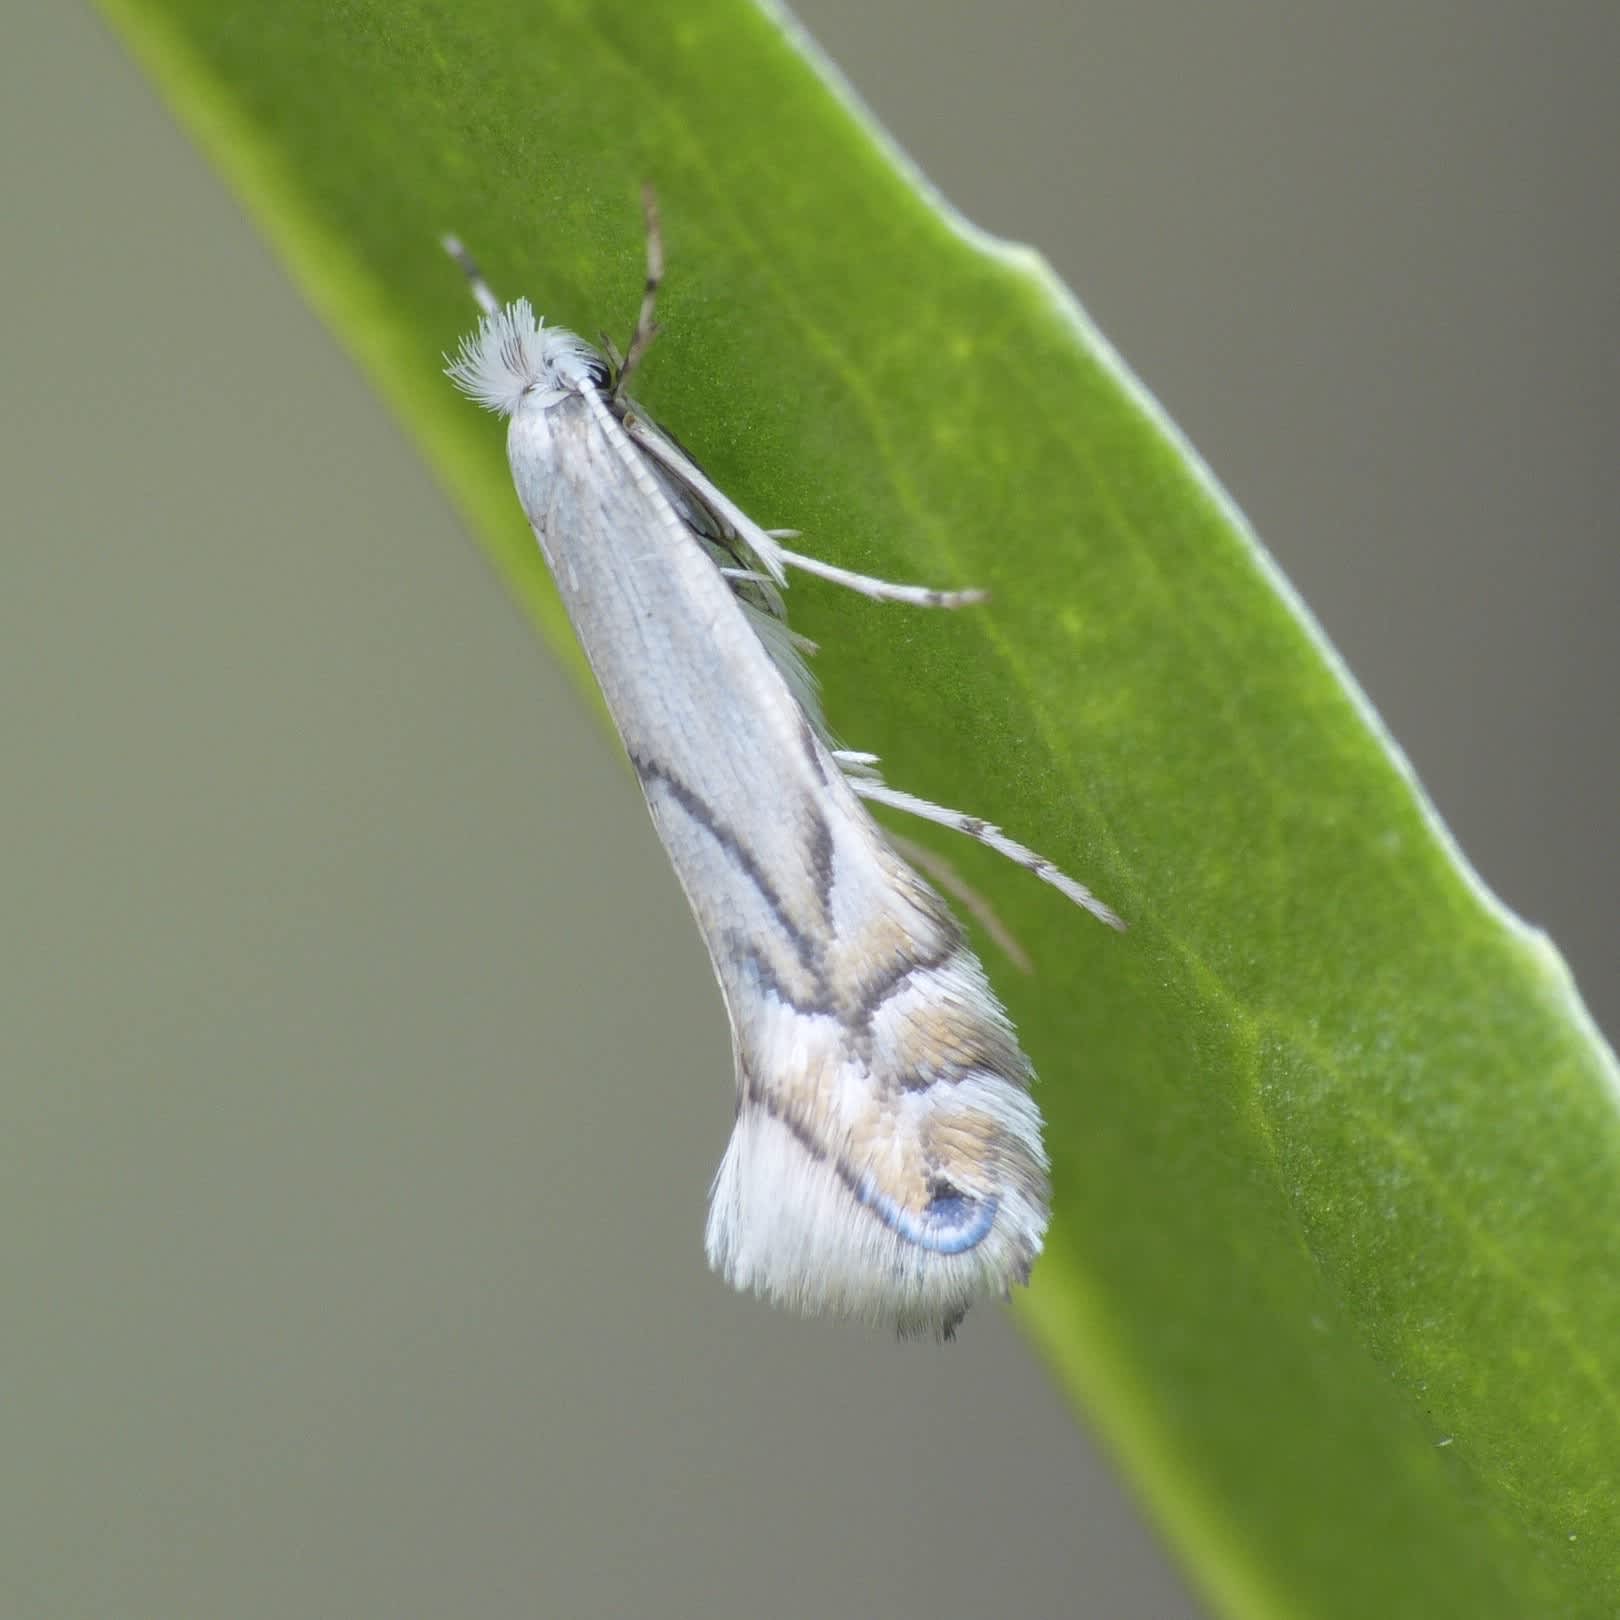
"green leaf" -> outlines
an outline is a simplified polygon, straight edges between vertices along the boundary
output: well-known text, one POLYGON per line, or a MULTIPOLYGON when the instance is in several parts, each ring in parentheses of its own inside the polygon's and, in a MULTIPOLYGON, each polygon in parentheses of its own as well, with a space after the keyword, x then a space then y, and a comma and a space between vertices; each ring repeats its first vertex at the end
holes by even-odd
POLYGON ((510 490, 498 431, 440 378, 437 358, 473 320, 465 289, 434 243, 445 228, 464 235, 497 286, 585 333, 628 331, 643 274, 637 184, 658 183, 670 263, 660 339, 639 391, 746 508, 841 563, 894 577, 992 587, 991 606, 947 617, 876 606, 806 581, 793 590, 794 623, 822 642, 828 714, 854 745, 882 753, 894 783, 992 818, 1085 878, 1134 923, 1121 940, 974 847, 949 851, 1039 964, 1035 978, 998 975, 1039 1069, 1056 1169, 1057 1224, 1021 1312, 1056 1370, 1106 1434, 1207 1593, 1230 1615, 1600 1615, 1620 1606, 1620 1404, 1612 1370, 1620 1325, 1613 1250, 1620 1219, 1615 1073, 1553 950, 1483 892, 1317 632, 1203 471, 1033 255, 976 238, 928 193, 804 44, 745 0, 464 0, 459 4, 103 0, 109 13, 457 492, 500 569, 556 644, 581 666, 510 490))

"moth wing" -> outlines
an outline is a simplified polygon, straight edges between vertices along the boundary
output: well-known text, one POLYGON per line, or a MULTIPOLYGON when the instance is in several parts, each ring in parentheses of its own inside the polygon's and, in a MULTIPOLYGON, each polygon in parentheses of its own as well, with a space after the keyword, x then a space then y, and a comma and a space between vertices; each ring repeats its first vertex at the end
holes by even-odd
POLYGON ((707 495, 716 489, 686 448, 636 405, 621 418, 621 425, 634 444, 648 454, 675 509, 717 569, 731 571, 726 580, 745 617, 798 703, 826 742, 834 741, 822 713, 818 682, 807 660, 816 645, 789 627, 782 592, 786 584, 779 567, 769 563, 707 495))
POLYGON ((1028 1063, 962 932, 936 893, 894 853, 854 792, 750 617, 693 537, 682 512, 631 442, 614 443, 615 420, 583 397, 513 419, 509 449, 518 491, 643 787, 652 816, 704 936, 731 1020, 737 1068, 737 1120, 712 1192, 707 1241, 710 1262, 732 1283, 801 1310, 856 1314, 914 1332, 947 1332, 975 1298, 1002 1294, 1026 1276, 1047 1224, 1047 1178, 1028 1063))

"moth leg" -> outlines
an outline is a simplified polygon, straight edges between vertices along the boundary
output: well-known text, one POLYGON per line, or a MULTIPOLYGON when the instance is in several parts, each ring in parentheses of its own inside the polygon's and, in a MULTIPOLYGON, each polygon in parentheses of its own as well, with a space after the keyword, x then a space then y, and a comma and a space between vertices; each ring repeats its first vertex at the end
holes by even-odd
POLYGON ((462 271, 468 282, 472 296, 482 312, 489 316, 495 315, 500 307, 499 302, 474 259, 459 238, 452 234, 446 234, 441 239, 441 244, 447 253, 462 271))
MULTIPOLYGON (((659 434, 641 426, 627 413, 624 426, 638 447, 670 473, 687 490, 697 496, 752 550, 766 572, 778 583, 785 583, 785 567, 792 566, 876 600, 954 608, 985 600, 988 593, 978 590, 943 591, 935 588, 894 583, 857 573, 780 546, 778 535, 792 535, 792 531, 766 531, 753 521, 684 454, 659 434)), ((634 351, 626 365, 634 365, 634 351)))
POLYGON ((655 318, 657 294, 664 275, 664 259, 660 219, 655 191, 651 184, 643 186, 643 200, 647 237, 647 269, 642 300, 636 324, 623 360, 615 369, 611 393, 615 401, 621 398, 628 383, 659 331, 655 318))
POLYGON ((921 871, 974 918, 1019 971, 1027 975, 1034 974, 1033 964, 1014 934, 1001 920, 988 899, 968 883, 948 860, 927 846, 890 831, 888 841, 907 863, 921 871))
POLYGON ((776 553, 782 563, 856 592, 873 600, 898 602, 921 606, 953 608, 979 603, 988 599, 988 592, 977 589, 949 591, 928 587, 891 582, 847 570, 813 557, 780 547, 776 553))
POLYGON ((860 797, 957 831, 988 847, 1047 882, 1080 907, 1114 929, 1124 931, 1126 925, 1112 909, 1043 856, 1009 838, 997 827, 979 818, 935 804, 886 785, 874 772, 875 756, 836 750, 832 757, 845 771, 847 782, 860 797))

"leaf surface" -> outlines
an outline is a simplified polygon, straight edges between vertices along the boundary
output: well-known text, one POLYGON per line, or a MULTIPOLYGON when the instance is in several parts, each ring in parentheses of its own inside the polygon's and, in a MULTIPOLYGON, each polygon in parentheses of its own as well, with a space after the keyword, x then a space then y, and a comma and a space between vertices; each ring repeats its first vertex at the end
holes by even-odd
POLYGON ((463 502, 492 559, 562 653, 584 669, 509 487, 499 429, 456 396, 438 369, 473 310, 436 237, 461 233, 498 289, 587 334, 628 335, 643 276, 637 186, 657 182, 670 257, 659 339, 637 391, 744 507, 833 561, 890 577, 992 589, 988 607, 947 617, 870 604, 809 580, 794 585, 794 624, 819 641, 829 717, 852 746, 881 753, 894 784, 990 818, 1080 875, 1133 923, 1120 940, 986 853, 919 830, 989 896, 1038 966, 1029 980, 991 964, 1039 1069, 1056 1170, 1056 1224, 1021 1311, 1054 1368, 1106 1434, 1196 1577, 1224 1613, 1247 1616, 1611 1615, 1620 1605, 1620 1402, 1615 1389, 1620 1162, 1614 1069, 1552 950, 1483 892, 1317 631, 1203 470, 1034 256, 983 240, 955 222, 782 19, 743 0, 465 0, 460 4, 102 0, 108 13, 463 502))

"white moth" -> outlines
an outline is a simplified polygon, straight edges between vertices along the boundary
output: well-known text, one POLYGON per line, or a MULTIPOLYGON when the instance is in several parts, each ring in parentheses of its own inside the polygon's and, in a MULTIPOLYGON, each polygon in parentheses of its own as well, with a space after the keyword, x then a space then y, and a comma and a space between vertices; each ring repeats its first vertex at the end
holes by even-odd
POLYGON ((508 454, 517 493, 593 670, 704 939, 729 1013, 736 1063, 736 1124, 712 1189, 706 1243, 710 1265, 733 1285, 800 1311, 856 1315, 913 1334, 949 1336, 971 1303, 1026 1281, 1048 1225, 1048 1177, 1031 1067, 962 930, 934 890, 898 856, 861 801, 879 802, 962 831, 1031 870, 1112 927, 1120 920, 1083 887, 990 825, 886 787, 872 757, 835 747, 780 595, 790 566, 885 601, 952 607, 982 598, 869 579, 785 548, 793 531, 763 531, 624 392, 656 331, 653 312, 662 259, 655 208, 648 193, 648 279, 637 328, 624 358, 536 320, 527 299, 501 307, 458 241, 444 243, 467 273, 483 316, 447 371, 472 400, 509 419, 508 454))

